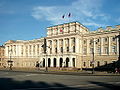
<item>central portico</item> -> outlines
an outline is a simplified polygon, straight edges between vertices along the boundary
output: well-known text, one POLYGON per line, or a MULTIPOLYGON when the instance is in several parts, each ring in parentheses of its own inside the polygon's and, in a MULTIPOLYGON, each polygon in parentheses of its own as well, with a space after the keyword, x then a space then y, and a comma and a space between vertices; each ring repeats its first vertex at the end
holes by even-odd
POLYGON ((47 28, 47 38, 46 36, 47 47, 46 54, 42 56, 46 57, 44 58, 43 59, 43 66, 52 67, 61 67, 82 68, 82 61, 81 57, 82 51, 82 36, 83 34, 88 32, 88 29, 84 26, 81 24, 77 22, 70 22, 72 23, 67 23, 54 26, 52 26, 47 28))

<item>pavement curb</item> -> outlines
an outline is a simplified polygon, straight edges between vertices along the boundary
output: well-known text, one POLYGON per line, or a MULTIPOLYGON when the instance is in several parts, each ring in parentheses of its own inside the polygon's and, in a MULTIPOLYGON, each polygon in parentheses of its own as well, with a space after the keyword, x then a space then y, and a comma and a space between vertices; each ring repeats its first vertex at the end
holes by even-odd
POLYGON ((87 73, 83 72, 65 72, 51 71, 46 72, 44 71, 30 71, 16 70, 0 70, 0 71, 9 72, 17 72, 26 73, 30 73, 43 74, 49 74, 62 75, 68 75, 81 76, 120 76, 120 74, 112 74, 114 73, 110 74, 106 73, 100 74, 102 73, 96 73, 94 74, 86 72, 87 73))

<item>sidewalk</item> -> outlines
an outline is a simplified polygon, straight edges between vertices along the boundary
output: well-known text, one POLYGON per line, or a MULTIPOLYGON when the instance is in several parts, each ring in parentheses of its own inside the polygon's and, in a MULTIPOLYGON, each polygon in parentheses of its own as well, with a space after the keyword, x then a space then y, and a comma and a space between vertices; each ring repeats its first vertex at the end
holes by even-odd
POLYGON ((120 74, 118 74, 103 72, 95 71, 94 75, 93 73, 92 75, 92 71, 61 71, 55 70, 57 71, 53 70, 55 71, 50 70, 46 71, 42 69, 43 70, 38 69, 40 70, 33 68, 35 69, 17 69, 9 70, 7 67, 6 69, 0 68, 0 71, 9 72, 16 72, 27 73, 31 73, 44 74, 50 74, 63 75, 71 75, 84 76, 120 76, 120 74))

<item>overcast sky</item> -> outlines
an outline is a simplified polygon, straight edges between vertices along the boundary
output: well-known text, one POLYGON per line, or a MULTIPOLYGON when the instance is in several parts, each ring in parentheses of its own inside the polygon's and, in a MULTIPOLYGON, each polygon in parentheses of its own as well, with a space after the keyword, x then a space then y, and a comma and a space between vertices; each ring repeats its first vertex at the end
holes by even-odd
POLYGON ((108 26, 112 26, 119 25, 120 23, 120 0, 0 0, 0 45, 4 44, 7 40, 29 40, 44 37, 46 36, 46 27, 48 27, 54 25, 70 22, 75 21, 77 21, 81 23, 87 27, 91 30, 95 30, 100 27, 106 28, 104 27, 108 26), (70 12, 72 16, 68 17, 68 15, 70 12), (63 20, 62 16, 65 15, 65 17, 63 20))

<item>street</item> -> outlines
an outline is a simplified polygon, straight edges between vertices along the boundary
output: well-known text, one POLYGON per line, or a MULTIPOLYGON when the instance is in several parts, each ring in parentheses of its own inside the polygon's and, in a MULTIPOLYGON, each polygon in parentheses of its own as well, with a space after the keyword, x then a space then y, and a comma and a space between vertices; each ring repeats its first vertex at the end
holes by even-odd
POLYGON ((0 90, 62 90, 94 90, 116 90, 120 88, 120 76, 92 76, 76 75, 78 76, 72 75, 64 75, 48 74, 33 73, 17 72, 8 72, 0 71, 0 90))

